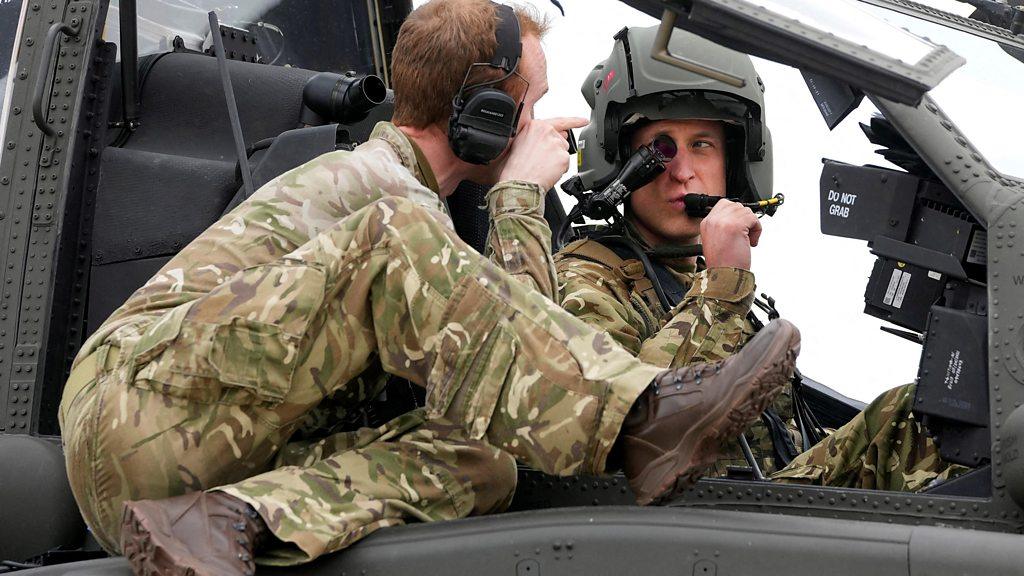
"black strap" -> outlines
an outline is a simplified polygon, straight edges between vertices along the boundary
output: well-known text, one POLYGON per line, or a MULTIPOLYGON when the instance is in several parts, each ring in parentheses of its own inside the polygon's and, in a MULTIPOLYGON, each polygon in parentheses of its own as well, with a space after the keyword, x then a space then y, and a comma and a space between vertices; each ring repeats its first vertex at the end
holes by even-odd
POLYGON ((658 280, 662 286, 671 306, 669 311, 681 302, 688 290, 679 280, 675 275, 671 273, 668 267, 655 260, 651 260, 658 280))
POLYGON ((772 442, 774 456, 776 463, 776 469, 780 470, 789 464, 800 452, 799 452, 787 427, 780 416, 773 408, 769 407, 762 413, 761 418, 769 432, 772 442))
POLYGON ((654 264, 639 244, 625 236, 621 236, 611 231, 607 231, 592 235, 591 238, 614 251, 613 245, 624 249, 629 256, 624 258, 619 252, 614 252, 622 259, 638 259, 642 264, 646 274, 656 292, 659 303, 664 310, 668 311, 674 308, 661 285, 655 272, 654 264))
MULTIPOLYGON (((654 277, 650 279, 659 283, 668 302, 666 313, 680 303, 688 290, 670 270, 661 262, 651 259, 649 263, 650 269, 646 271, 650 277, 650 273, 654 272, 654 277)), ((625 260, 638 260, 637 255, 634 251, 618 242, 601 241, 606 235, 595 235, 590 237, 605 246, 625 260)))

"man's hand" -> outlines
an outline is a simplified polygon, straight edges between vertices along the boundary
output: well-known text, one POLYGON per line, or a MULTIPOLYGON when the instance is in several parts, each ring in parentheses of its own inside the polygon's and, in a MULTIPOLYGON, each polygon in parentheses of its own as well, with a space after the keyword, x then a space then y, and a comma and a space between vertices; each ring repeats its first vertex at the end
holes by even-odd
POLYGON ((749 270, 751 263, 751 247, 757 245, 762 229, 760 222, 751 210, 738 203, 722 199, 716 204, 700 224, 700 232, 707 268, 730 267, 749 270))
POLYGON ((585 126, 589 120, 576 117, 565 117, 542 120, 533 119, 519 132, 512 142, 508 157, 499 177, 499 181, 516 180, 536 183, 545 191, 551 188, 568 169, 569 159, 566 131, 570 129, 585 126))

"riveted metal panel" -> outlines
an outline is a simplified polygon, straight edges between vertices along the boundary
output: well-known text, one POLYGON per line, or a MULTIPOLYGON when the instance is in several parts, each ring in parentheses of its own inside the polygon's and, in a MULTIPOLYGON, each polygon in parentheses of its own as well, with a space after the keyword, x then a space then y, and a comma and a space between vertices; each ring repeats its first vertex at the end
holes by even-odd
POLYGON ((11 111, 5 136, 5 151, 0 169, 0 205, 0 236, 6 240, 3 255, 3 285, 0 304, 0 430, 18 433, 35 432, 33 423, 41 400, 39 389, 45 378, 49 345, 46 340, 54 302, 54 284, 62 236, 66 230, 77 237, 79 214, 73 214, 69 230, 63 214, 70 196, 79 197, 78 182, 71 183, 81 169, 75 147, 93 136, 81 117, 81 103, 100 80, 93 77, 93 54, 105 5, 100 0, 65 2, 31 0, 26 14, 12 89, 11 111), (46 74, 41 110, 52 135, 47 135, 34 123, 31 108, 37 77, 46 74), (53 50, 54 62, 43 63, 46 32, 63 21, 78 35, 59 34, 53 50))
POLYGON ((1006 465, 1002 446, 1004 439, 1003 426, 1012 411, 1024 401, 1024 353, 1022 349, 1021 331, 1024 327, 1024 287, 1017 281, 1024 266, 1024 245, 1017 236, 1024 227, 1024 186, 1020 180, 1001 174, 995 170, 935 102, 927 98, 919 107, 908 107, 877 99, 875 104, 889 117, 947 186, 981 222, 986 224, 988 232, 989 386, 990 427, 992 436, 992 480, 991 515, 1015 524, 1018 531, 1024 523, 1020 506, 1011 497, 1004 478, 1006 465))
POLYGON ((969 498, 955 496, 811 486, 800 486, 766 482, 741 481, 721 479, 704 479, 688 490, 673 504, 678 506, 782 513, 795 515, 881 522, 896 524, 949 526, 1004 532, 1019 532, 1021 525, 1020 516, 1014 514, 999 503, 986 498, 969 498))
MULTIPOLYGON (((11 110, 5 134, 4 153, 0 167, 0 237, 5 240, 0 263, 3 268, 3 282, 0 294, 0 384, 0 430, 27 432, 27 417, 20 414, 22 399, 30 397, 34 380, 22 377, 24 367, 15 373, 15 362, 18 339, 25 266, 38 159, 40 131, 33 125, 30 112, 32 87, 41 54, 42 40, 50 21, 56 21, 64 6, 56 3, 34 2, 26 14, 17 50, 18 56, 9 77, 12 83, 11 110)), ((20 349, 23 358, 26 350, 23 345, 20 349)))
POLYGON ((795 18, 778 14, 754 2, 740 0, 621 0, 627 4, 660 19, 666 11, 676 14, 675 26, 690 31, 729 48, 809 71, 838 78, 867 92, 883 95, 902 102, 918 102, 919 98, 966 61, 944 46, 936 45, 916 63, 911 64, 877 51, 875 47, 862 45, 795 18))
POLYGON ((1007 29, 974 19, 954 14, 923 4, 907 0, 858 0, 864 3, 874 5, 963 31, 1019 49, 1024 49, 1024 39, 1015 35, 1007 29))
POLYGON ((92 250, 93 221, 101 155, 108 125, 109 97, 113 87, 112 74, 117 48, 113 43, 98 42, 94 50, 87 76, 84 98, 77 113, 78 122, 60 211, 54 217, 60 219, 50 293, 50 311, 46 333, 43 364, 36 380, 42 386, 37 393, 33 426, 38 434, 59 435, 56 415, 64 382, 86 333, 89 276, 91 268, 89 257, 92 250))
MULTIPOLYGON (((462 574, 551 576, 556 575, 604 574, 768 576, 821 576, 947 576, 1017 574, 1024 559, 1024 552, 1016 535, 972 533, 948 528, 893 526, 880 522, 851 522, 722 511, 627 507, 571 508, 498 515, 435 523, 420 523, 381 530, 352 547, 299 567, 267 568, 267 575, 318 575, 357 574, 367 576, 399 574, 436 575, 462 574)), ((25 571, 26 576, 130 575, 127 559, 109 559, 25 571)))

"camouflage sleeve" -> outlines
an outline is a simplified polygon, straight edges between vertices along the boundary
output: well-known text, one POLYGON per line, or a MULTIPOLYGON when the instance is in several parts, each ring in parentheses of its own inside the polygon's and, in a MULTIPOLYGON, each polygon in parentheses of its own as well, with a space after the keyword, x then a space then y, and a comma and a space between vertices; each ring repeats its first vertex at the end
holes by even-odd
POLYGON ((755 284, 753 274, 746 270, 731 268, 713 268, 698 273, 689 291, 672 312, 672 319, 653 337, 644 342, 638 357, 648 363, 665 367, 677 367, 696 362, 709 362, 724 359, 738 350, 753 334, 753 328, 745 318, 753 301, 755 284))
POLYGON ((557 285, 551 251, 551 231, 544 217, 544 192, 538 185, 521 181, 505 181, 497 184, 488 192, 487 201, 491 222, 485 253, 493 262, 521 282, 537 290, 551 300, 557 300, 557 285))
POLYGON ((647 335, 640 332, 640 328, 646 326, 644 321, 629 304, 630 298, 625 286, 619 285, 609 279, 615 276, 613 271, 598 263, 571 257, 559 257, 555 263, 561 296, 559 302, 562 308, 596 329, 607 332, 614 340, 632 354, 637 355, 640 350, 642 339, 647 335))

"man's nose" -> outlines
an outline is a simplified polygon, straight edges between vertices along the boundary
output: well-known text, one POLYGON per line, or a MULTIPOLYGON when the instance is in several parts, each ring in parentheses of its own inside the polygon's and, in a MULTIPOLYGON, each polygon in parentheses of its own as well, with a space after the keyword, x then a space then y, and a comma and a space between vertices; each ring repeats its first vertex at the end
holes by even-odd
POLYGON ((685 182, 693 178, 695 175, 693 160, 685 151, 681 150, 677 154, 667 166, 667 170, 671 178, 681 182, 685 182))

